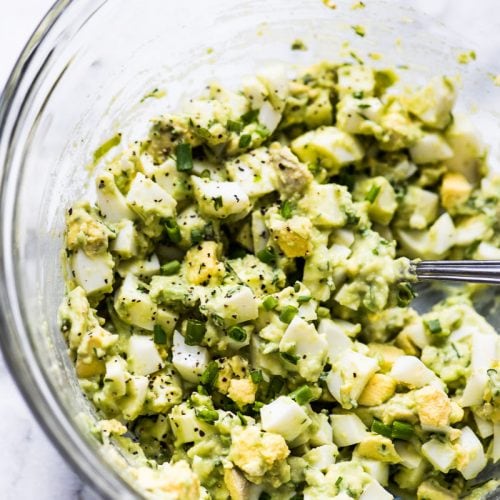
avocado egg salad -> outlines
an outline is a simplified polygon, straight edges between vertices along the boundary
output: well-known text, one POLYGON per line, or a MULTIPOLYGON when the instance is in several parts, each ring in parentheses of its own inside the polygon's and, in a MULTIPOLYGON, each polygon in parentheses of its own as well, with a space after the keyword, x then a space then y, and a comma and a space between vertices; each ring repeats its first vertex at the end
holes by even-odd
POLYGON ((477 476, 500 458, 500 346, 495 329, 474 309, 472 288, 456 288, 424 314, 413 309, 411 259, 499 259, 500 179, 488 176, 486 150, 467 117, 453 112, 457 84, 449 77, 438 77, 411 89, 397 85, 397 73, 360 64, 321 62, 292 77, 273 67, 245 80, 237 93, 211 83, 202 97, 188 101, 182 112, 154 118, 148 137, 130 144, 112 159, 103 158, 95 170, 95 197, 75 204, 67 212, 65 238, 68 281, 59 319, 81 387, 101 418, 94 431, 104 445, 120 451, 127 477, 145 497, 164 499, 306 500, 335 499, 385 500, 393 497, 444 500, 460 498, 474 481, 474 498, 480 498, 498 484, 477 476))

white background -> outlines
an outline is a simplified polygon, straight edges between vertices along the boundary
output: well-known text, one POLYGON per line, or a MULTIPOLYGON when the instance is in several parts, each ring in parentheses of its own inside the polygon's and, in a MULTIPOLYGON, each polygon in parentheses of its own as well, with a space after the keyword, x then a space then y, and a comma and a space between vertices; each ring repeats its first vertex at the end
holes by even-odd
MULTIPOLYGON (((67 500, 90 497, 89 491, 63 461, 38 426, 18 392, 0 356, 0 496, 1 500, 52 500, 57 498, 67 500)), ((426 11, 469 39, 481 44, 479 56, 485 59, 498 57, 498 49, 500 45, 500 17, 498 0, 415 0, 412 4, 426 11)), ((3 88, 11 69, 28 38, 44 14, 52 4, 52 0, 0 0, 0 89, 3 88)), ((337 4, 342 4, 346 0, 339 0, 337 4)), ((364 0, 367 4, 374 0, 364 0)))

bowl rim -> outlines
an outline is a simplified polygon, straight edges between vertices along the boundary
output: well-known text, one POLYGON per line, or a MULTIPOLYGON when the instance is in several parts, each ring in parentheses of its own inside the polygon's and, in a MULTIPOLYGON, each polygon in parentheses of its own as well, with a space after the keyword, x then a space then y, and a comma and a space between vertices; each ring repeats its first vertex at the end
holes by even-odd
MULTIPOLYGON (((15 286, 15 271, 12 252, 13 230, 10 210, 4 208, 8 202, 9 168, 12 143, 16 130, 17 119, 33 89, 31 77, 37 73, 45 56, 52 48, 50 44, 46 47, 47 37, 55 28, 57 22, 64 18, 68 8, 78 3, 71 0, 56 0, 42 18, 25 44, 14 65, 0 94, 0 234, 2 239, 0 249, 0 295, 2 302, 0 309, 0 348, 10 375, 36 421, 60 455, 86 486, 102 498, 138 498, 137 494, 109 463, 86 442, 70 415, 66 412, 60 400, 52 394, 51 385, 42 370, 37 366, 36 357, 30 347, 22 317, 18 291, 15 286)), ((96 9, 108 1, 101 0, 100 5, 95 3, 96 9)))

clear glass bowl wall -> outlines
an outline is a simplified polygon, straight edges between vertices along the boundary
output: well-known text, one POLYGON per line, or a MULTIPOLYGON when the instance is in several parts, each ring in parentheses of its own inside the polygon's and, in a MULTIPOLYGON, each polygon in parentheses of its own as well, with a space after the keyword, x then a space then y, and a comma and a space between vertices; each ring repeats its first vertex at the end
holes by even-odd
POLYGON ((404 1, 370 2, 366 9, 350 10, 351 2, 339 2, 336 10, 326 8, 320 0, 206 0, 123 2, 116 0, 65 0, 57 2, 38 28, 18 61, 0 102, 0 230, 1 234, 0 297, 2 306, 0 343, 18 384, 40 422, 66 458, 102 496, 112 498, 133 498, 133 491, 100 453, 98 441, 90 435, 88 421, 82 415, 96 416, 81 393, 56 321, 57 309, 65 289, 61 265, 62 235, 65 209, 86 192, 90 174, 87 166, 97 145, 118 131, 123 133, 124 143, 139 137, 148 127, 148 118, 167 109, 177 108, 182 100, 200 92, 206 82, 215 79, 235 87, 240 79, 263 65, 278 62, 301 66, 325 59, 348 59, 351 48, 362 56, 375 51, 384 55, 378 66, 406 65, 409 69, 401 70, 405 80, 416 84, 435 74, 463 74, 459 107, 470 113, 491 147, 491 163, 498 171, 500 126, 500 88, 494 86, 489 75, 496 70, 477 65, 459 66, 456 61, 458 53, 475 47, 460 36, 406 6, 404 1), (142 96, 156 87, 167 90, 165 98, 141 101, 142 96), (298 37, 307 44, 309 51, 290 51, 290 43, 298 37), (349 26, 359 24, 366 27, 367 37, 359 38, 349 26), (342 46, 347 39, 351 43, 350 50, 342 46))

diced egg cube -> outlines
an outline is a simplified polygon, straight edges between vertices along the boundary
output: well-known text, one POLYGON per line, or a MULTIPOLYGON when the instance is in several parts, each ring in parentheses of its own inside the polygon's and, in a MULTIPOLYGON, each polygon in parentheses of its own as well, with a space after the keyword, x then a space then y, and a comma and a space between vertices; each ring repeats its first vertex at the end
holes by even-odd
POLYGON ((357 415, 353 414, 335 414, 330 416, 330 420, 332 425, 334 443, 339 447, 351 446, 360 443, 367 436, 367 430, 365 425, 357 415))
POLYGON ((105 253, 89 256, 80 248, 72 257, 71 262, 74 277, 78 283, 85 291, 87 295, 112 292, 113 287, 113 271, 114 263, 110 253, 105 253))
POLYGON ((132 335, 129 340, 127 360, 131 369, 131 372, 137 375, 148 375, 161 369, 164 365, 163 361, 152 338, 144 335, 132 335))
POLYGON ((193 186, 194 194, 200 210, 205 216, 223 219, 230 217, 237 218, 243 218, 248 212, 250 208, 250 203, 248 195, 238 182, 219 182, 193 176, 191 178, 193 186))
POLYGON ((265 431, 272 432, 279 434, 287 441, 292 441, 296 438, 309 427, 311 421, 304 409, 290 397, 286 396, 280 396, 275 400, 268 404, 263 406, 260 411, 262 427, 265 431))
POLYGON ((450 443, 443 442, 435 438, 433 438, 422 445, 421 450, 424 457, 438 470, 446 474, 454 465, 457 453, 450 443))
POLYGON ((169 195, 161 186, 145 176, 141 173, 137 173, 131 184, 128 192, 126 198, 128 204, 138 215, 144 219, 147 223, 156 217, 163 218, 168 218, 175 215, 176 200, 169 195))
POLYGON ((482 443, 476 435, 468 426, 462 428, 460 437, 458 440, 458 445, 460 448, 462 456, 457 467, 467 481, 474 478, 483 470, 487 463, 487 459, 484 452, 482 443))
POLYGON ((444 138, 439 133, 424 133, 416 143, 410 149, 410 155, 412 160, 417 164, 435 163, 453 158, 453 152, 452 150, 444 138))
POLYGON ((440 382, 434 373, 428 368, 424 364, 421 360, 414 356, 400 356, 395 361, 392 367, 390 374, 397 382, 416 388, 422 387, 431 383, 440 382))
POLYGON ((190 346, 186 344, 183 336, 176 330, 173 337, 172 358, 172 363, 183 379, 194 384, 198 383, 201 376, 207 367, 210 360, 210 356, 208 350, 201 346, 190 346))

